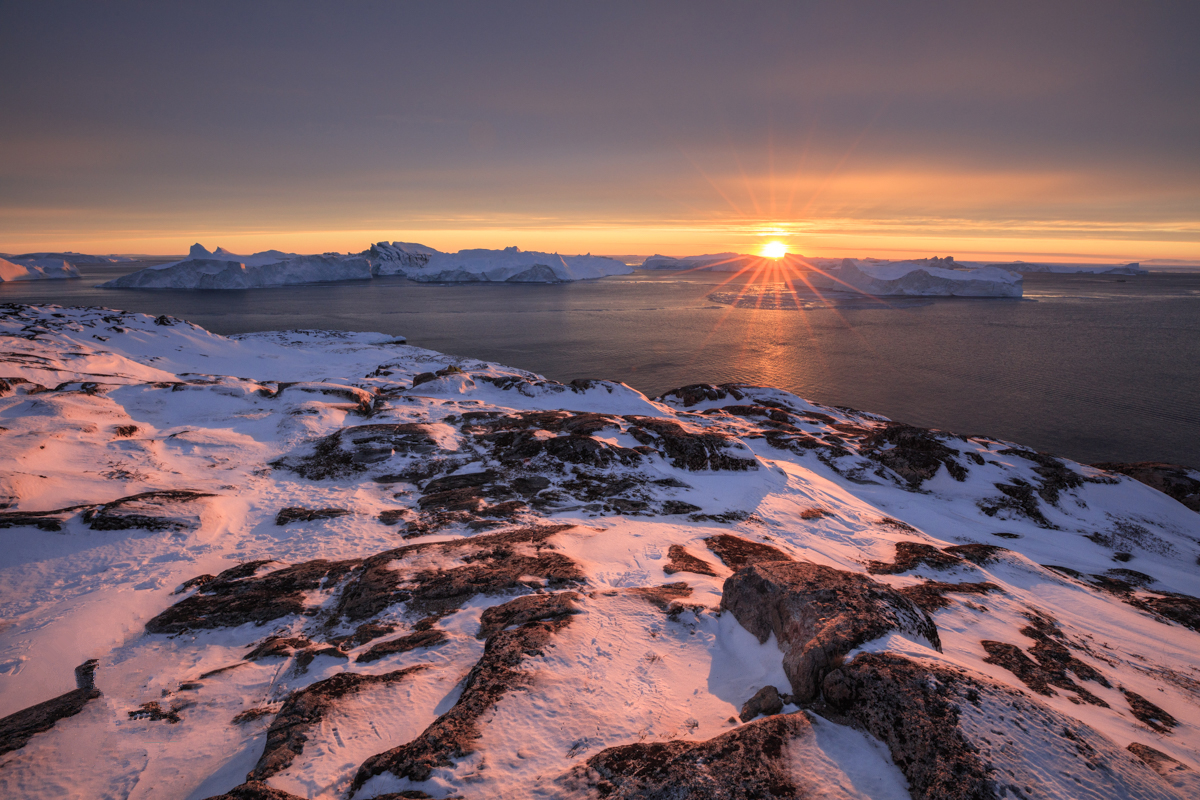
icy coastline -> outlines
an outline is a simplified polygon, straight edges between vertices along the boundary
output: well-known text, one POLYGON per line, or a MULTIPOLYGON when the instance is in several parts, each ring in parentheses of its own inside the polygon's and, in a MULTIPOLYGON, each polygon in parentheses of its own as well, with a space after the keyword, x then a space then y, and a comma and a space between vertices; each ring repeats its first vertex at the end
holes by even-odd
POLYGON ((421 349, 381 334, 294 330, 224 337, 171 317, 53 306, 0 308, 0 537, 0 788, 6 796, 90 798, 137 790, 164 797, 219 798, 526 797, 800 796, 898 798, 1052 797, 1196 797, 1200 746, 1198 513, 1164 492, 1200 499, 1200 472, 1170 465, 1083 465, 998 440, 923 429, 763 387, 695 384, 652 398, 611 380, 552 381, 525 371, 421 349))
POLYGON ((501 250, 474 249, 445 254, 420 244, 380 242, 360 254, 301 255, 273 250, 242 257, 218 247, 213 253, 196 243, 185 260, 150 267, 101 284, 99 288, 242 289, 336 281, 367 280, 382 276, 402 276, 418 282, 457 283, 557 283, 630 273, 633 269, 614 259, 587 255, 573 256, 522 251, 514 246, 501 250))

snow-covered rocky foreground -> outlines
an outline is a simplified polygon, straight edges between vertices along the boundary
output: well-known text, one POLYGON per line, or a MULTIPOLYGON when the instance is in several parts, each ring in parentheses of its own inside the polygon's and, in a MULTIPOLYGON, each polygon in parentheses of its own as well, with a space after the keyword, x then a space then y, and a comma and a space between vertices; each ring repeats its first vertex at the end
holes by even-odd
POLYGON ((632 268, 614 259, 590 255, 574 256, 523 251, 514 246, 500 250, 476 249, 447 254, 420 244, 380 242, 360 254, 301 255, 270 250, 247 256, 237 255, 219 247, 212 253, 199 244, 193 245, 187 259, 153 266, 100 284, 99 288, 242 289, 324 282, 367 280, 382 276, 402 276, 420 282, 455 283, 558 283, 630 273, 632 268))
MULTIPOLYGON (((0 495, 0 716, 0 794, 26 798, 368 798, 372 797, 557 798, 1188 798, 1200 796, 1200 513, 1140 481, 1003 442, 917 429, 870 414, 814 405, 784 391, 738 385, 684 387, 655 400, 611 381, 550 382, 526 372, 415 348, 383 335, 303 331, 219 337, 182 321, 99 309, 5 306, 0 315, 0 495)), ((1121 466, 1200 508, 1197 472, 1121 466)))

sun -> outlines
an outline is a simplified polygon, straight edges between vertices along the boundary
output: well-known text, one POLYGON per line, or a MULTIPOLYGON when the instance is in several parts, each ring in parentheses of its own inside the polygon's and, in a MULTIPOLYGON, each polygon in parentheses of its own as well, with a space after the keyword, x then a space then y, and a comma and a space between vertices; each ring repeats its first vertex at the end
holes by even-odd
POLYGON ((788 248, 785 243, 778 241, 770 241, 763 245, 761 249, 761 254, 763 257, 775 259, 781 258, 787 254, 788 248))

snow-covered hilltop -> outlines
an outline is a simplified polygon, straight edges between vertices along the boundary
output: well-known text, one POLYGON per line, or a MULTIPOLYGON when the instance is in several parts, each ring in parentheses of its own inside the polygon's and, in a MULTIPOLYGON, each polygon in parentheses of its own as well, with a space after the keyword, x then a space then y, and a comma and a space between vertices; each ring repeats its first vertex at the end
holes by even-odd
POLYGON ((51 258, 29 258, 17 259, 0 259, 0 282, 80 278, 80 274, 74 265, 64 260, 51 258))
POLYGON ((1200 795, 1200 514, 1152 486, 1194 503, 1200 496, 1200 472, 1162 464, 1087 466, 986 437, 967 438, 809 402, 781 390, 743 385, 689 385, 652 400, 623 384, 591 379, 562 384, 500 365, 442 355, 378 334, 295 331, 220 337, 180 320, 99 309, 11 306, 0 309, 0 716, 0 791, 8 798, 146 797, 247 799, 451 797, 478 798, 1193 798, 1200 795))
POLYGON ((524 252, 515 247, 498 250, 464 250, 457 253, 443 253, 419 244, 380 242, 361 254, 300 255, 271 250, 243 257, 219 248, 211 253, 199 244, 193 245, 187 259, 150 267, 101 284, 100 288, 241 289, 335 281, 366 280, 379 276, 400 275, 419 282, 463 283, 470 282, 556 283, 630 273, 633 269, 614 259, 591 256, 564 256, 535 252, 524 252))

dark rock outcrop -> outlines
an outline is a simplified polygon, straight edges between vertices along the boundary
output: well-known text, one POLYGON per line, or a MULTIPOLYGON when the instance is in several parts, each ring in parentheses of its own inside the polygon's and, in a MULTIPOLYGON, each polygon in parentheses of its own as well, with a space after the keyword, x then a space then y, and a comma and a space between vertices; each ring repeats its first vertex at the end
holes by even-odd
POLYGON ((415 649, 432 647, 443 643, 449 639, 445 631, 436 629, 418 631, 402 637, 377 643, 356 658, 356 663, 367 663, 375 661, 390 655, 407 652, 415 649))
POLYGON ((537 594, 522 596, 503 604, 486 609, 481 616, 481 623, 477 638, 486 639, 508 627, 538 620, 547 620, 580 613, 579 603, 583 597, 575 591, 566 592, 537 594))
POLYGON ((738 571, 724 582, 721 608, 734 614, 739 623, 764 643, 772 633, 784 654, 783 665, 798 703, 812 702, 819 694, 822 680, 850 650, 894 630, 918 636, 940 649, 938 630, 928 615, 899 592, 864 575, 839 570, 807 562, 773 562, 751 565, 738 571))
POLYGON ((1200 512, 1200 472, 1184 466, 1157 462, 1147 462, 1127 463, 1107 462, 1094 464, 1097 468, 1126 475, 1171 497, 1194 511, 1200 512))
POLYGON ((775 686, 767 685, 758 690, 741 708, 739 716, 743 722, 748 722, 761 714, 769 716, 778 714, 782 711, 784 703, 775 686))
POLYGON ((91 700, 101 696, 101 692, 95 687, 94 674, 98 662, 92 659, 75 668, 77 688, 59 696, 16 712, 0 719, 0 755, 23 748, 34 735, 51 729, 58 721, 79 714, 91 700))
POLYGON ((899 592, 923 610, 930 614, 949 605, 951 601, 945 594, 964 594, 985 595, 989 593, 1003 591, 1000 586, 990 582, 974 582, 952 583, 929 580, 916 585, 901 588, 899 592))
POLYGON ((335 518, 351 514, 350 510, 339 508, 327 508, 309 509, 301 507, 286 507, 277 513, 275 520, 276 526, 283 526, 295 521, 310 521, 335 518))
POLYGON ((282 790, 272 787, 262 781, 248 781, 223 794, 207 798, 207 800, 302 800, 304 799, 282 790))
POLYGON ((691 471, 708 470, 744 471, 757 468, 757 462, 740 444, 736 438, 722 432, 659 417, 627 416, 625 420, 630 423, 629 433, 642 444, 661 450, 673 466, 691 471))
POLYGON ((1029 649, 1032 659, 1014 644, 987 640, 980 642, 987 653, 984 661, 1008 669, 1034 692, 1048 696, 1055 694, 1051 686, 1075 693, 1080 701, 1108 708, 1106 702, 1077 684, 1068 672, 1081 680, 1095 682, 1109 689, 1111 685, 1105 676, 1093 667, 1075 657, 1067 646, 1068 642, 1055 621, 1046 615, 1031 612, 1026 614, 1031 624, 1021 629, 1021 634, 1035 641, 1029 649))
POLYGON ((331 561, 320 559, 294 565, 256 577, 252 574, 265 562, 251 562, 228 570, 202 586, 197 592, 165 610, 146 623, 146 632, 172 634, 187 630, 237 626, 250 622, 261 624, 291 614, 301 614, 305 609, 305 592, 334 585, 349 575, 361 562, 357 560, 331 561))
POLYGON ((824 682, 824 699, 839 713, 887 744, 894 763, 905 773, 912 797, 922 800, 992 800, 1005 797, 1029 797, 1034 786, 1050 795, 1109 797, 1175 797, 1157 775, 1088 726, 1043 705, 1024 694, 955 667, 911 660, 890 653, 863 654, 828 675, 824 682), (1019 724, 1004 724, 1002 720, 1019 720, 1019 724), (1053 771, 1044 771, 1047 763, 1054 764, 1053 771))
POLYGON ((210 493, 184 490, 146 492, 119 499, 85 511, 83 518, 93 530, 113 530, 142 529, 154 531, 170 530, 175 531, 190 530, 199 527, 198 513, 192 506, 196 501, 214 496, 210 493))
POLYGON ((812 735, 811 725, 802 713, 771 717, 742 726, 705 742, 675 741, 629 744, 605 749, 560 778, 560 783, 570 791, 593 794, 612 800, 760 800, 819 796, 819 786, 796 786, 796 778, 789 762, 789 746, 795 740, 812 735))
POLYGON ((426 665, 418 665, 377 676, 343 672, 313 684, 290 695, 276 716, 268 731, 264 751, 253 770, 247 776, 248 780, 261 781, 285 769, 302 753, 310 732, 337 701, 349 695, 379 686, 385 686, 401 682, 414 673, 426 669, 426 665))
POLYGON ((895 555, 893 563, 870 561, 866 567, 870 574, 899 574, 923 565, 935 569, 943 569, 952 568, 961 564, 963 560, 958 556, 946 553, 932 545, 918 542, 903 541, 895 544, 895 555))
POLYGON ((547 539, 572 526, 558 525, 526 528, 444 542, 411 545, 382 553, 367 559, 360 570, 342 591, 335 613, 353 620, 365 619, 398 602, 407 602, 409 609, 425 614, 438 613, 458 608, 470 597, 481 594, 496 594, 520 589, 541 588, 542 579, 553 586, 582 581, 585 577, 574 561, 553 549, 547 539), (403 562, 414 555, 434 559, 443 554, 467 563, 446 569, 421 568, 405 571, 403 562))
POLYGON ((550 620, 530 622, 512 630, 502 630, 488 639, 482 656, 468 675, 458 702, 412 741, 369 758, 361 765, 353 781, 351 792, 357 791, 371 777, 385 772, 417 782, 428 780, 434 768, 453 767, 453 760, 470 754, 479 735, 478 721, 504 694, 528 685, 531 676, 518 668, 525 659, 541 655, 550 644, 554 634, 572 621, 571 615, 550 620))
POLYGON ((890 422, 867 433, 863 440, 861 452, 869 458, 889 468, 905 481, 910 489, 919 489, 923 482, 934 477, 940 467, 944 467, 953 479, 960 482, 966 479, 969 471, 957 459, 961 452, 946 445, 953 437, 934 431, 894 422, 890 422))
POLYGON ((668 563, 664 566, 663 571, 668 574, 673 574, 679 572, 688 572, 701 575, 716 576, 714 568, 707 562, 691 554, 681 545, 676 545, 669 546, 668 553, 668 563))
POLYGON ((704 540, 709 549, 713 552, 730 568, 736 571, 747 565, 792 560, 790 556, 773 546, 748 540, 729 534, 718 534, 704 540))
POLYGON ((271 466, 290 470, 310 480, 319 480, 347 477, 366 471, 371 465, 388 460, 394 455, 428 455, 440 449, 437 439, 432 434, 429 426, 417 423, 379 423, 346 428, 315 441, 310 453, 291 455, 273 462, 271 466))

